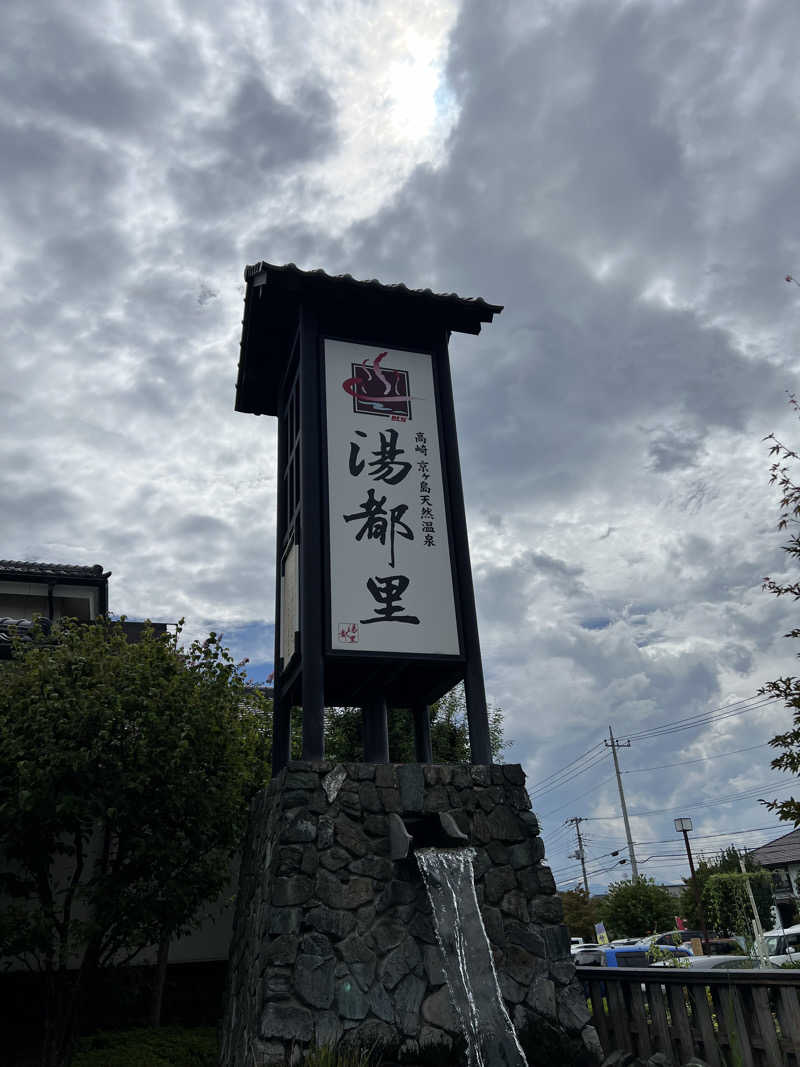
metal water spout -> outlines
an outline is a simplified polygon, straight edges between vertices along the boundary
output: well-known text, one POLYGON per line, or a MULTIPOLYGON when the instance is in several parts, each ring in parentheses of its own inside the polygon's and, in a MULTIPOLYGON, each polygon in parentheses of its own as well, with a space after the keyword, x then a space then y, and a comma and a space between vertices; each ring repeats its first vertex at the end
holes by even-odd
POLYGON ((452 815, 447 812, 424 814, 407 814, 403 817, 394 811, 388 815, 390 847, 390 856, 393 861, 405 859, 411 852, 423 847, 434 847, 451 848, 469 845, 469 838, 461 830, 452 815))

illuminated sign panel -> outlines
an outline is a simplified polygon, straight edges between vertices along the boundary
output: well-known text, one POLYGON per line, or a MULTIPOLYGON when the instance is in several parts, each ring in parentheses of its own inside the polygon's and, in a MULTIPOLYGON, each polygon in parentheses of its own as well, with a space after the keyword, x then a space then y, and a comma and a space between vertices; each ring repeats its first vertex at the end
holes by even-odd
POLYGON ((432 361, 430 353, 375 348, 361 344, 325 339, 324 358, 328 495, 331 648, 335 651, 444 655, 460 655, 432 361))

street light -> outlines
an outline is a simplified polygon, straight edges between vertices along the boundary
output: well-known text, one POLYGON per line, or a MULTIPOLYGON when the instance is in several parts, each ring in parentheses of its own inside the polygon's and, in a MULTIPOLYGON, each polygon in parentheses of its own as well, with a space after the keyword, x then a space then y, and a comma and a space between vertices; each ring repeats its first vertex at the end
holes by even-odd
POLYGON ((704 942, 708 940, 705 918, 700 896, 699 888, 696 877, 690 845, 688 836, 688 832, 692 830, 693 826, 691 818, 678 818, 674 820, 675 831, 683 833, 687 854, 691 875, 697 911, 700 919, 704 942))

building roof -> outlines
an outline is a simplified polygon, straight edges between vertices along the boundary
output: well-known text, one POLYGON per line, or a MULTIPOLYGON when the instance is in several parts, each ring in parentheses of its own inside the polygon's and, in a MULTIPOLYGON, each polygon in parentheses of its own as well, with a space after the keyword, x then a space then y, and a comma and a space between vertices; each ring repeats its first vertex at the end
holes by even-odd
POLYGON ((761 865, 766 867, 777 866, 800 861, 800 829, 796 829, 767 843, 752 851, 751 856, 761 865))
POLYGON ((104 572, 100 564, 88 566, 67 564, 57 564, 26 561, 0 560, 0 580, 7 578, 22 578, 35 580, 39 578, 53 578, 66 580, 77 579, 107 579, 112 572, 104 572))
POLYGON ((347 274, 333 276, 320 269, 305 271, 293 264, 275 265, 262 261, 245 267, 246 292, 236 393, 236 411, 277 415, 277 400, 282 378, 289 362, 302 308, 314 309, 321 334, 389 347, 408 348, 426 347, 435 339, 445 336, 445 330, 475 334, 504 309, 481 298, 463 298, 454 293, 436 293, 429 289, 410 289, 404 283, 385 284, 375 279, 361 281, 347 274))

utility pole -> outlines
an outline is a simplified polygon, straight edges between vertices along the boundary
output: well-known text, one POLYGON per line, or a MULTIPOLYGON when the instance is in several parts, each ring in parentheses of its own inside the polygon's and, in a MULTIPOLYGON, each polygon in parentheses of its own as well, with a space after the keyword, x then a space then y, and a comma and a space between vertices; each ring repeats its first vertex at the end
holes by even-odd
POLYGON ((605 746, 611 748, 617 780, 621 807, 627 841, 631 867, 631 875, 633 883, 638 880, 638 871, 625 801, 617 752, 618 747, 631 747, 630 739, 623 743, 614 738, 611 725, 609 725, 609 740, 604 741, 605 746))
POLYGON ((688 834, 693 827, 691 818, 679 818, 674 820, 675 831, 683 833, 689 865, 698 916, 700 920, 703 938, 704 942, 708 940, 708 935, 704 911, 702 904, 699 886, 697 881, 688 834))
POLYGON ((589 887, 586 870, 585 861, 585 854, 580 829, 580 823, 584 820, 580 817, 574 817, 566 820, 566 824, 574 824, 578 843, 578 850, 571 856, 579 859, 581 863, 585 892, 589 897, 589 887))
POLYGON ((748 879, 743 855, 739 852, 739 861, 741 873, 745 876, 745 885, 753 915, 752 925, 756 947, 762 963, 766 966, 770 965, 768 950, 766 944, 762 927, 755 902, 749 877, 748 879))

